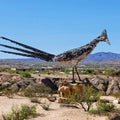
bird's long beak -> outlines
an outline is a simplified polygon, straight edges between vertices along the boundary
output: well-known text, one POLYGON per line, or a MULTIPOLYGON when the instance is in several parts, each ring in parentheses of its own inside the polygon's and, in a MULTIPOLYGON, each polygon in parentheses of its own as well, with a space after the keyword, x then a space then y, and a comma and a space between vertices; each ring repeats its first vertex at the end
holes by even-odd
POLYGON ((107 37, 106 42, 109 46, 110 44, 111 46, 111 44, 108 38, 107 37))

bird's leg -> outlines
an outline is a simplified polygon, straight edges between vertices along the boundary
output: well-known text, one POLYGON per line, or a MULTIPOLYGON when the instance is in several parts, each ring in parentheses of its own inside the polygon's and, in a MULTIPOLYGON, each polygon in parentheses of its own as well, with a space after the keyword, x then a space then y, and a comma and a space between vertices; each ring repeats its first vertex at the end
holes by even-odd
POLYGON ((80 82, 81 80, 81 79, 78 72, 77 67, 75 67, 75 70, 79 79, 80 82))
POLYGON ((72 83, 75 83, 74 72, 74 67, 72 67, 72 83))

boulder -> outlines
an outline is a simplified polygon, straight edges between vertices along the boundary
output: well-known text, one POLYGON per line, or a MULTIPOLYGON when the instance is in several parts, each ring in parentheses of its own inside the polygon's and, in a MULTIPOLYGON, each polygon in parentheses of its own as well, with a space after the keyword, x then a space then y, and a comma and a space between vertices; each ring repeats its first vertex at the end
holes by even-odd
POLYGON ((16 83, 7 88, 7 90, 14 92, 18 92, 19 90, 19 88, 16 83))
POLYGON ((114 79, 109 83, 108 88, 106 92, 107 96, 108 95, 116 93, 119 93, 120 92, 119 81, 120 80, 114 80, 114 79))
POLYGON ((95 76, 94 78, 90 79, 89 80, 92 85, 97 89, 103 92, 104 94, 109 95, 113 94, 114 93, 119 93, 120 91, 120 80, 119 79, 115 79, 108 77, 110 78, 103 76, 95 76))
POLYGON ((9 82, 5 82, 1 84, 3 85, 1 86, 8 87, 12 84, 9 82))
POLYGON ((120 113, 112 113, 109 118, 109 120, 120 120, 120 113))
POLYGON ((44 86, 51 88, 51 90, 56 91, 58 88, 56 84, 55 85, 55 81, 54 83, 51 79, 48 78, 44 78, 46 79, 42 79, 41 81, 44 86))
POLYGON ((107 90, 110 79, 105 78, 97 76, 94 78, 90 79, 91 84, 95 85, 93 86, 95 87, 99 90, 105 92, 107 91, 105 90, 107 90))

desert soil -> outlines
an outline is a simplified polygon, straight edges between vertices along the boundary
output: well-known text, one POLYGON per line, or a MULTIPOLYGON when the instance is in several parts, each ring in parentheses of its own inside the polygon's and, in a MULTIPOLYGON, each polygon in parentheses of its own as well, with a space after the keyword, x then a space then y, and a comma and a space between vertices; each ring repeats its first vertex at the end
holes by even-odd
MULTIPOLYGON (((37 108, 37 112, 39 115, 35 118, 29 119, 32 120, 106 120, 106 117, 91 115, 88 114, 82 109, 73 108, 69 107, 70 108, 66 107, 61 107, 59 103, 55 102, 50 102, 46 99, 41 98, 42 102, 49 102, 50 106, 50 109, 47 111, 45 111, 39 104, 37 108)), ((31 104, 31 105, 34 103, 31 103, 29 98, 18 96, 16 96, 13 98, 12 99, 5 96, 0 96, 0 120, 2 120, 2 119, 1 115, 4 114, 9 113, 11 110, 12 106, 21 106, 21 104, 31 104)))

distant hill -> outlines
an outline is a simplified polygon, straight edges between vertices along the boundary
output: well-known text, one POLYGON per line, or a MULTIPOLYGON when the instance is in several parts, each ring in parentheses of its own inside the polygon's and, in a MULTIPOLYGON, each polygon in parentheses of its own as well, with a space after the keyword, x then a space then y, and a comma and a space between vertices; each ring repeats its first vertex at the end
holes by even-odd
POLYGON ((13 58, 9 59, 2 59, 2 61, 15 61, 18 62, 16 61, 21 62, 43 62, 43 60, 36 58, 18 58, 12 59, 13 58))
POLYGON ((99 53, 91 54, 86 58, 86 59, 81 62, 86 63, 95 63, 93 62, 98 63, 98 62, 101 63, 112 62, 116 62, 120 61, 120 54, 109 52, 97 52, 99 53))
MULTIPOLYGON (((109 52, 97 52, 99 53, 91 54, 86 58, 86 59, 81 62, 84 63, 102 63, 111 62, 109 63, 114 62, 120 62, 120 54, 109 52)), ((43 60, 35 58, 25 58, 21 59, 7 59, 5 60, 13 61, 28 62, 42 62, 43 60)))

